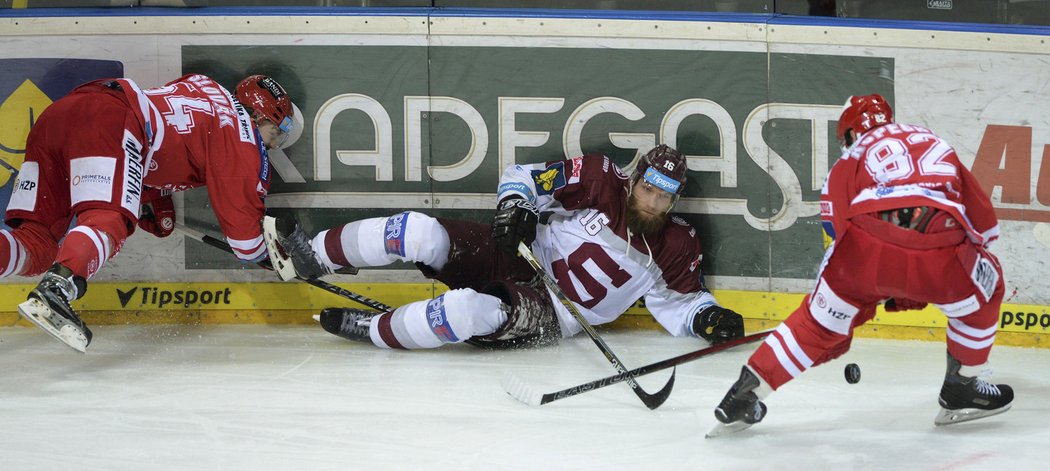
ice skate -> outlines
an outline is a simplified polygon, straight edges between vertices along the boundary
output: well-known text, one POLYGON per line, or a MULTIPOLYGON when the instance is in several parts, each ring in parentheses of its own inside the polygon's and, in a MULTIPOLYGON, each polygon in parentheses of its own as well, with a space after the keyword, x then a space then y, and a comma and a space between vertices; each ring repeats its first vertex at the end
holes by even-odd
POLYGON ((24 318, 32 322, 51 335, 82 354, 92 339, 92 333, 71 307, 70 302, 82 296, 86 289, 86 281, 82 278, 73 275, 68 268, 57 264, 46 272, 37 287, 32 290, 27 300, 18 306, 18 312, 24 318))
POLYGON ((939 397, 939 403, 942 408, 935 418, 935 425, 940 426, 969 421, 1000 414, 1010 409, 1014 395, 1011 387, 1004 384, 991 384, 980 376, 967 376, 961 373, 962 364, 949 353, 947 373, 939 397))
POLYGON ((748 367, 743 366, 739 380, 733 385, 714 412, 716 418, 719 422, 706 434, 705 438, 712 438, 737 432, 746 429, 759 422, 765 417, 767 410, 766 405, 760 401, 755 391, 761 385, 761 381, 748 367))
POLYGON ((324 308, 317 319, 325 331, 350 340, 371 342, 369 332, 372 318, 379 314, 379 312, 348 308, 324 308))

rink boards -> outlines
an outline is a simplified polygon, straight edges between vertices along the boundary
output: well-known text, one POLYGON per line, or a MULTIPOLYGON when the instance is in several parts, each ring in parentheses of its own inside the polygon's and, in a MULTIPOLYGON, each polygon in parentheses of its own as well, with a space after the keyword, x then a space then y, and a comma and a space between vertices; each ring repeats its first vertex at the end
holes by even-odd
MULTIPOLYGON (((308 324, 314 322, 311 316, 330 306, 368 308, 355 302, 302 283, 93 283, 85 297, 76 303, 88 325, 143 324, 308 324)), ((947 318, 932 306, 920 311, 888 313, 880 307, 875 318, 856 332, 859 337, 928 340, 944 339, 947 318)), ((715 290, 714 294, 721 303, 738 311, 745 317, 749 331, 773 328, 798 307, 804 295, 785 293, 763 293, 729 290, 715 290)), ((1050 309, 1042 306, 1005 303, 1000 311, 1000 326, 997 343, 1003 345, 1038 347, 1050 347, 1050 309)), ((336 285, 383 304, 397 306, 438 295, 446 290, 440 283, 336 283, 336 285)), ((619 328, 662 329, 639 302, 609 326, 619 328)), ((23 300, 33 285, 0 285, 0 300, 23 300)), ((0 311, 0 326, 31 325, 5 304, 4 311, 0 311)))
MULTIPOLYGON (((811 287, 823 250, 818 212, 820 186, 838 151, 833 132, 844 96, 880 92, 894 105, 898 120, 928 126, 952 144, 989 193, 1004 233, 993 249, 1003 265, 1007 293, 998 342, 1038 346, 1050 325, 1050 287, 1045 279, 1050 250, 1050 80, 1050 28, 805 18, 787 16, 557 11, 516 12, 460 9, 252 9, 153 9, 90 10, 45 9, 0 14, 0 36, 8 47, 0 53, 0 161, 14 169, 20 167, 27 131, 38 112, 81 81, 118 74, 156 87, 186 72, 207 73, 228 86, 248 72, 271 74, 288 88, 304 118, 302 134, 269 156, 275 174, 266 205, 278 213, 297 213, 312 231, 351 220, 415 210, 436 216, 490 221, 499 174, 508 165, 601 151, 620 167, 657 142, 672 143, 688 155, 690 182, 675 210, 696 228, 706 253, 701 267, 722 304, 742 312, 755 329, 770 326, 790 314, 811 287)), ((276 284, 271 273, 244 269, 230 257, 177 235, 160 240, 139 232, 98 274, 78 307, 90 323, 307 323, 320 307, 353 304, 304 284, 276 284)), ((918 338, 942 338, 945 320, 934 307, 919 313, 881 313, 860 335, 918 338)), ((416 278, 385 274, 342 285, 393 306, 429 297, 441 290, 416 278)), ((205 189, 176 194, 180 223, 218 235, 205 189)), ((0 322, 16 323, 15 304, 24 298, 32 279, 0 280, 0 322)), ((642 307, 635 307, 615 325, 658 328, 642 307)), ((18 174, 0 169, 0 202, 8 197, 18 174)))

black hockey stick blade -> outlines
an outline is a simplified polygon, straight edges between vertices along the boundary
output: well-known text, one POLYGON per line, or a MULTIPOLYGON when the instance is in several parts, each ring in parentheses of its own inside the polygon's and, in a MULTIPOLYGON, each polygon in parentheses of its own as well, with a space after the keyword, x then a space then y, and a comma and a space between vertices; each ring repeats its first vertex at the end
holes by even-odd
MULTIPOLYGON (((380 311, 387 311, 392 310, 392 307, 380 302, 324 281, 317 279, 312 279, 296 278, 302 281, 331 293, 351 300, 380 311)), ((186 236, 232 254, 234 252, 227 242, 199 231, 184 226, 180 224, 176 224, 175 228, 186 236)), ((269 265, 269 261, 265 260, 257 264, 267 269, 272 269, 269 265)))
MULTIPOLYGON (((590 324, 551 276, 545 270, 528 246, 521 240, 518 245, 518 252, 534 269, 549 290, 557 296, 560 302, 569 312, 616 370, 622 374, 628 373, 627 368, 590 324)), ((664 387, 655 394, 649 394, 630 376, 625 377, 624 381, 626 381, 638 398, 650 409, 656 409, 666 401, 673 387, 675 377, 674 372, 664 387)))
MULTIPOLYGON (((519 401, 529 405, 536 406, 563 399, 652 373, 704 357, 737 346, 762 340, 770 334, 772 330, 755 333, 704 348, 615 375, 581 384, 573 387, 545 394, 534 391, 522 380, 515 376, 505 377, 501 384, 509 395, 519 401)), ((670 382, 674 382, 674 372, 670 382)))

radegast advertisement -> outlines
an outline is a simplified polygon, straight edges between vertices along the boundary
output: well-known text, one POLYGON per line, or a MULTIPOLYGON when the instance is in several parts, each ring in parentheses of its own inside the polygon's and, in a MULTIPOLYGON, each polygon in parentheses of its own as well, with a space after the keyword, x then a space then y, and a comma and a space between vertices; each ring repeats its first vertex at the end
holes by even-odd
MULTIPOLYGON (((705 245, 705 273, 726 276, 812 278, 823 250, 818 207, 819 191, 828 168, 839 153, 834 136, 835 122, 847 97, 858 90, 881 93, 893 102, 893 59, 882 58, 753 52, 568 48, 337 46, 236 47, 226 46, 183 46, 183 72, 207 73, 229 87, 247 73, 270 74, 286 88, 303 115, 304 131, 294 144, 271 154, 275 175, 267 206, 300 214, 309 230, 364 217, 387 216, 405 208, 425 211, 433 215, 486 220, 491 217, 498 178, 506 165, 563 159, 591 152, 603 153, 622 167, 658 143, 673 145, 689 157, 689 182, 676 211, 697 228, 705 245)), ((187 252, 188 267, 210 268, 220 266, 206 251, 187 252)), ((210 219, 204 194, 187 195, 187 208, 203 208, 193 218, 210 219)))

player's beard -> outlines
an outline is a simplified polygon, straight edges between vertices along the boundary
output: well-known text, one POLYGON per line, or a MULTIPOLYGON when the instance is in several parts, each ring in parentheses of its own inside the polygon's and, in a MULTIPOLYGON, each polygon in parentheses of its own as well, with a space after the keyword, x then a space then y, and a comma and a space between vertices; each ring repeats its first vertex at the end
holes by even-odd
POLYGON ((628 200, 628 206, 626 215, 628 228, 633 234, 646 236, 650 236, 659 232, 664 226, 667 220, 667 212, 655 215, 641 211, 638 207, 637 201, 632 194, 628 200))

